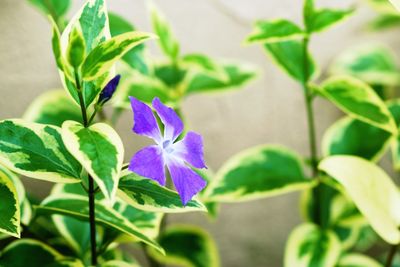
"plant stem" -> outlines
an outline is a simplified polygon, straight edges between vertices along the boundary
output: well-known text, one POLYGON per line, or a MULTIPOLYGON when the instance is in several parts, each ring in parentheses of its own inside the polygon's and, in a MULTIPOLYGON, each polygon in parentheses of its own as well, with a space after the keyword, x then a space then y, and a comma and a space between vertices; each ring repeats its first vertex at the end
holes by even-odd
MULTIPOLYGON (((303 74, 302 85, 303 89, 306 108, 308 127, 309 145, 310 153, 310 157, 312 172, 312 176, 319 181, 318 172, 318 162, 317 147, 316 138, 315 121, 313 107, 313 96, 312 92, 309 87, 308 82, 309 84, 310 69, 308 57, 308 50, 309 38, 310 37, 306 36, 303 41, 303 74)), ((313 190, 314 214, 314 219, 316 224, 321 225, 321 213, 320 192, 320 188, 319 183, 313 190)))
POLYGON ((395 245, 392 245, 389 252, 385 265, 385 267, 391 267, 393 263, 394 257, 396 253, 399 246, 399 244, 395 245))
MULTIPOLYGON (((95 196, 94 181, 92 177, 88 174, 88 180, 89 186, 88 190, 89 206, 89 216, 90 230, 91 252, 91 263, 93 266, 97 266, 97 258, 96 237, 96 233, 95 210, 95 196)), ((82 89, 78 73, 75 70, 75 81, 78 93, 80 104, 83 122, 84 127, 88 127, 89 123, 87 115, 87 112, 84 101, 82 89)))
POLYGON ((96 237, 96 232, 95 211, 95 197, 94 182, 93 178, 89 175, 88 177, 89 183, 89 188, 88 192, 89 200, 89 214, 90 230, 91 250, 91 262, 93 266, 97 266, 97 258, 96 237))

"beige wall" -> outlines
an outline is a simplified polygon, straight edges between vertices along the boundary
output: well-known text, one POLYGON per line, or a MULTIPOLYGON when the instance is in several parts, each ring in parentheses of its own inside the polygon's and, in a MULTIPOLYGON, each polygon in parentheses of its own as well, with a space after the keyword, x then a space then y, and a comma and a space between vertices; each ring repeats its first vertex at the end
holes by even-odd
MULTIPOLYGON (((264 143, 281 143, 301 153, 307 153, 308 149, 302 92, 296 83, 289 79, 268 61, 259 47, 241 47, 240 43, 249 31, 252 20, 264 18, 285 17, 300 21, 301 0, 222 0, 230 10, 222 9, 216 0, 165 0, 158 3, 175 28, 184 52, 205 52, 213 56, 227 58, 237 58, 258 65, 262 73, 259 79, 243 90, 220 95, 205 95, 189 97, 183 108, 192 129, 204 135, 207 164, 215 170, 231 155, 245 148, 264 143)), ((46 20, 22 0, 1 0, 0 13, 0 118, 20 117, 33 98, 46 90, 60 87, 50 45, 50 28, 46 20)), ((215 237, 220 248, 223 267, 266 266, 271 267, 280 266, 285 241, 291 228, 300 221, 298 209, 298 194, 291 194, 259 201, 233 205, 223 205, 219 219, 211 223, 201 214, 173 216, 175 222, 189 222, 206 226, 215 237)), ((327 66, 333 57, 349 45, 374 40, 385 40, 395 48, 400 45, 393 32, 377 35, 368 35, 362 32, 363 25, 373 14, 367 7, 363 6, 358 14, 344 25, 316 37, 312 43, 312 50, 323 68, 327 66)), ((150 29, 143 0, 108 0, 110 8, 128 18, 142 30, 150 29)), ((131 112, 127 112, 118 127, 126 146, 127 155, 131 155, 141 146, 143 141, 129 132, 132 125, 131 112)), ((339 115, 338 111, 326 102, 318 101, 315 109, 319 139, 328 125, 339 115)), ((322 1, 318 4, 345 6, 352 4, 352 0, 322 1)), ((31 190, 38 194, 46 183, 30 182, 31 190)), ((83 1, 74 0, 76 9, 83 1)))

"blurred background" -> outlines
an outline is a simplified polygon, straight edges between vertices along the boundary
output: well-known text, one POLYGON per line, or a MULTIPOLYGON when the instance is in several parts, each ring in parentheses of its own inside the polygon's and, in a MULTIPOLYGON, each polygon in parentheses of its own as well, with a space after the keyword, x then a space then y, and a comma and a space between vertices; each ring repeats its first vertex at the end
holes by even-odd
MULTIPOLYGON (((252 22, 257 19, 268 19, 282 17, 301 23, 302 1, 298 0, 267 1, 263 0, 195 0, 189 1, 177 0, 159 1, 155 2, 171 23, 180 42, 182 52, 203 52, 213 57, 239 59, 259 67, 260 77, 242 90, 228 92, 224 94, 202 95, 188 98, 183 105, 183 111, 189 123, 189 128, 202 134, 204 138, 206 162, 210 168, 216 170, 232 155, 246 148, 262 143, 281 143, 304 155, 308 154, 307 129, 302 92, 298 85, 275 67, 258 46, 245 47, 240 44, 251 29, 252 22)), ((51 30, 49 24, 42 15, 23 0, 1 0, 0 15, 0 119, 21 117, 27 107, 34 98, 47 90, 61 87, 51 48, 51 30)), ((176 223, 193 223, 206 227, 214 237, 219 247, 222 266, 260 266, 277 267, 281 265, 285 242, 290 231, 301 219, 299 213, 299 194, 291 194, 247 203, 222 205, 219 218, 213 221, 202 214, 171 215, 170 220, 176 223)), ((352 5, 358 5, 358 12, 348 21, 312 39, 311 51, 324 72, 334 57, 351 45, 380 41, 400 52, 400 41, 397 30, 380 33, 365 32, 365 25, 375 14, 364 2, 345 0, 318 0, 316 5, 323 6, 346 7, 352 5)), ((123 16, 143 31, 151 31, 145 0, 108 0, 109 9, 123 16)), ((132 113, 126 112, 119 122, 117 129, 125 144, 127 159, 147 142, 131 133, 132 113)), ((326 128, 341 115, 329 102, 317 101, 315 107, 319 142, 326 128)), ((38 196, 45 196, 52 184, 25 179, 29 191, 38 196)), ((76 12, 84 0, 75 0, 71 13, 76 12)), ((160 54, 155 48, 151 53, 160 54)))

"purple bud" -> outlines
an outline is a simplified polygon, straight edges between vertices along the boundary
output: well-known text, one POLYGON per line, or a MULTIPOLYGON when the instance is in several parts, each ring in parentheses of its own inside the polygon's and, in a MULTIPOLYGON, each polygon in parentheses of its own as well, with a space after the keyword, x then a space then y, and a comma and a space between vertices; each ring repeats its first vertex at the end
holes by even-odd
POLYGON ((106 103, 106 102, 110 100, 115 92, 120 80, 121 76, 122 75, 117 75, 112 79, 111 79, 103 89, 100 94, 99 98, 98 103, 102 105, 106 103))

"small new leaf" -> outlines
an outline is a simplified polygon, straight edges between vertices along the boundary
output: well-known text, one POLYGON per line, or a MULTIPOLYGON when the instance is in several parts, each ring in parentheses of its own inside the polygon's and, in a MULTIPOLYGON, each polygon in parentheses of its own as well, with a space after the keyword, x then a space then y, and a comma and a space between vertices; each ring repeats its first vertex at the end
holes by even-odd
POLYGON ((86 48, 85 41, 81 31, 76 25, 72 30, 69 36, 69 43, 67 49, 67 59, 70 64, 76 69, 81 65, 85 57, 85 52, 86 48))

